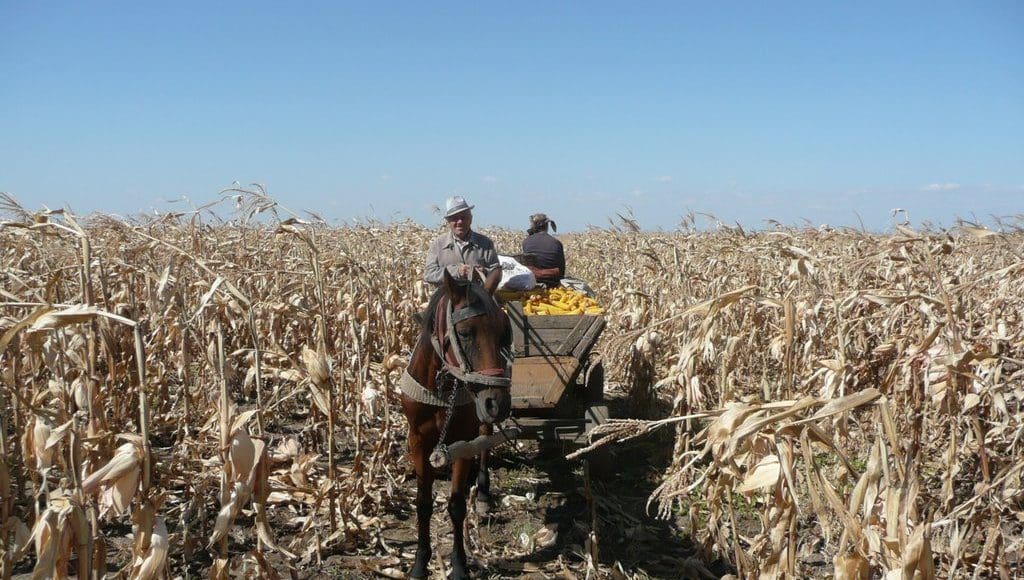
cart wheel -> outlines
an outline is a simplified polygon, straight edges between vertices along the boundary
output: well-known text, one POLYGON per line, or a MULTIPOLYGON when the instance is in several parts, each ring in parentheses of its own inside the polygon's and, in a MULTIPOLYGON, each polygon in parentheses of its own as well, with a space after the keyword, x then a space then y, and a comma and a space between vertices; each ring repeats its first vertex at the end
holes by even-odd
POLYGON ((588 404, 602 402, 604 401, 604 375, 603 364, 599 361, 590 366, 586 373, 585 386, 586 400, 588 404))
POLYGON ((612 459, 609 447, 603 447, 593 451, 587 455, 587 469, 592 480, 605 480, 612 475, 612 459))
MULTIPOLYGON (((607 478, 612 472, 612 459, 610 447, 606 445, 594 450, 584 455, 589 473, 592 478, 601 479, 607 478)), ((603 402, 589 403, 586 412, 586 420, 585 433, 588 433, 601 424, 608 421, 608 408, 603 402)))

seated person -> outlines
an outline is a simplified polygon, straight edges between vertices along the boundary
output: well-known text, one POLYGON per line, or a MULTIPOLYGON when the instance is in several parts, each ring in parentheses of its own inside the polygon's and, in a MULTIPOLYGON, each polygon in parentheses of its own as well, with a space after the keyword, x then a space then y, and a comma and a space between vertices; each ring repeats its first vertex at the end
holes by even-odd
POLYGON ((539 282, 549 287, 557 287, 565 274, 565 256, 562 242, 552 236, 548 232, 549 224, 553 231, 557 231, 557 225, 542 213, 538 213, 530 216, 530 226, 527 236, 522 243, 522 252, 531 258, 525 265, 531 269, 539 282))
POLYGON ((473 208, 461 195, 447 198, 446 204, 445 219, 448 230, 433 240, 429 248, 424 269, 424 280, 436 287, 442 283, 444 270, 457 280, 470 280, 475 269, 485 277, 491 271, 499 266, 498 256, 493 242, 486 236, 472 230, 473 208))

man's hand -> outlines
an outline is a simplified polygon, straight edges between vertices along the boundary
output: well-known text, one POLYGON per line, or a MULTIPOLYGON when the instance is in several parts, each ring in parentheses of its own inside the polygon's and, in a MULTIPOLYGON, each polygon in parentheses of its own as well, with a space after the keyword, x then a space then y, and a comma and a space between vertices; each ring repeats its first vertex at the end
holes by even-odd
POLYGON ((458 268, 458 276, 463 279, 469 279, 471 273, 473 269, 472 267, 466 264, 460 264, 458 268))

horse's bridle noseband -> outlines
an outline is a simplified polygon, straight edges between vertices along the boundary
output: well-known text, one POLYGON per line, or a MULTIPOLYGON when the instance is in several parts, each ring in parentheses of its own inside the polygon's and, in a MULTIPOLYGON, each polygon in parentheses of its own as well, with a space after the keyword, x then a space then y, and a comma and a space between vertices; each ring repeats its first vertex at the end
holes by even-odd
POLYGON ((511 379, 508 374, 510 355, 503 350, 501 354, 506 363, 504 367, 473 369, 464 351, 455 329, 457 323, 487 314, 487 309, 471 304, 455 311, 451 300, 448 300, 445 309, 438 308, 435 321, 435 332, 431 334, 431 340, 436 351, 442 362, 442 370, 467 386, 474 394, 486 388, 501 388, 510 389, 511 379), (446 340, 451 346, 452 359, 444 345, 446 340))

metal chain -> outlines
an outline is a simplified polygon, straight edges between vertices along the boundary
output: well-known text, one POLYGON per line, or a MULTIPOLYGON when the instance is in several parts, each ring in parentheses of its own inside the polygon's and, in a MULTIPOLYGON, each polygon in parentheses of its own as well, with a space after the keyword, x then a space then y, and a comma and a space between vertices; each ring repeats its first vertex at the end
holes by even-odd
MULTIPOLYGON (((444 442, 454 411, 455 403, 459 386, 458 381, 453 378, 453 384, 451 388, 451 393, 448 404, 446 418, 442 428, 436 448, 444 454, 447 455, 447 447, 444 442)), ((442 372, 438 372, 439 378, 442 372)))
MULTIPOLYGON (((447 457, 448 453, 447 445, 444 443, 453 414, 458 391, 460 386, 459 379, 450 372, 443 370, 438 370, 435 380, 435 384, 440 384, 441 377, 445 374, 451 376, 453 382, 447 408, 447 413, 445 421, 442 427, 438 442, 435 448, 435 452, 440 452, 447 457)), ((510 364, 512 357, 511 347, 502 350, 502 355, 506 360, 506 364, 510 364)), ((457 357, 462 359, 461 345, 456 337, 452 336, 452 341, 457 351, 457 357)), ((501 424, 496 425, 500 432, 505 435, 507 440, 513 440, 507 434, 501 424)), ((445 362, 443 352, 439 352, 442 362, 445 362)), ((449 310, 449 319, 451 316, 451 311, 449 310)))

